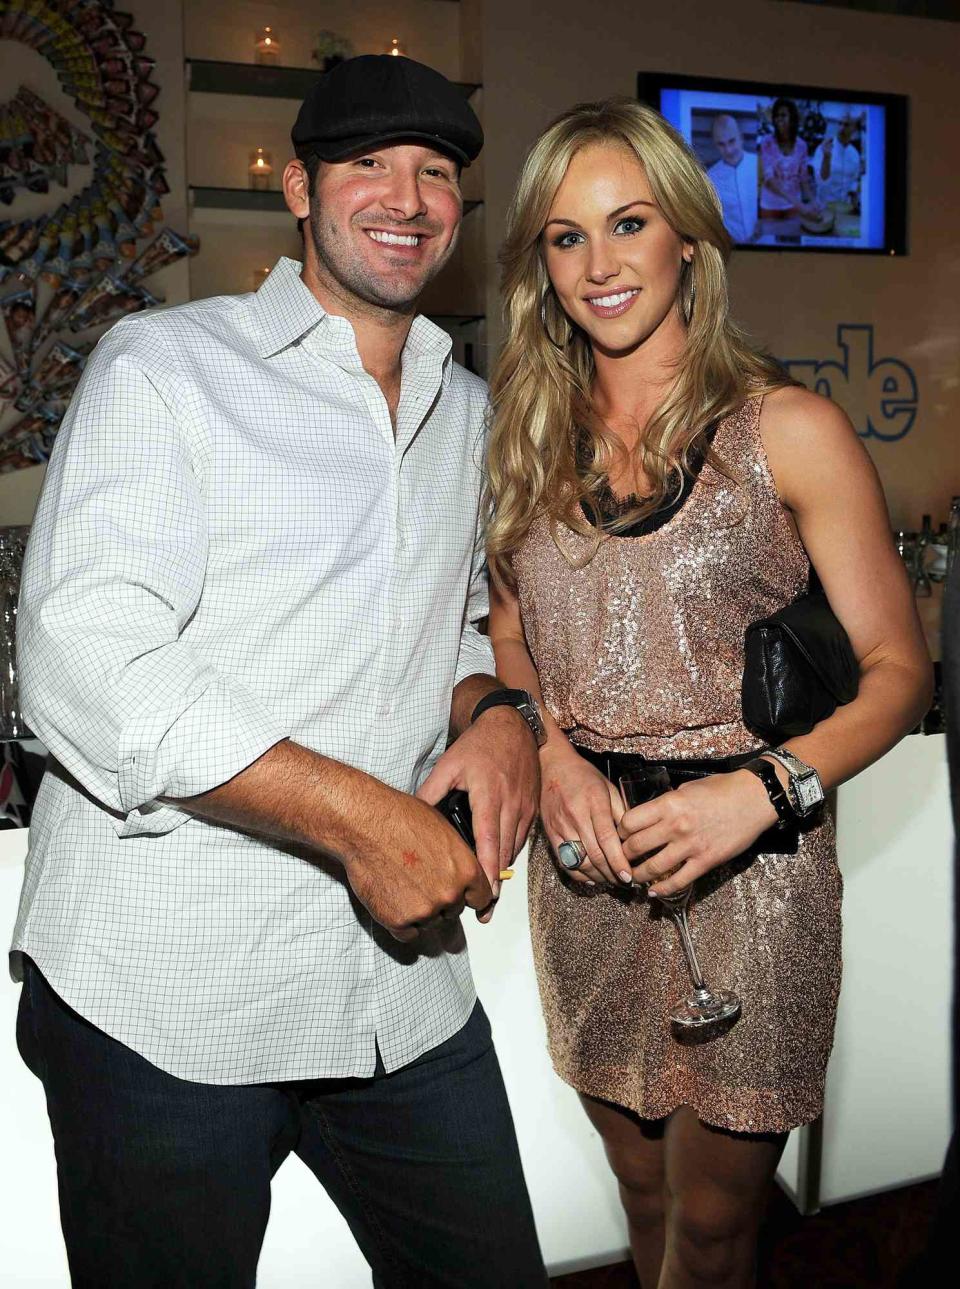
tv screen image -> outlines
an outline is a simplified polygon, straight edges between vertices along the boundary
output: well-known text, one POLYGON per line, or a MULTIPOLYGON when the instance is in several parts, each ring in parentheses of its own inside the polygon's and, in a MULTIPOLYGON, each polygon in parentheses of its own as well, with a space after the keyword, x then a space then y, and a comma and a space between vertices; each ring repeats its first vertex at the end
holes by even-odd
POLYGON ((853 251, 900 254, 905 253, 906 101, 897 96, 695 78, 640 74, 638 95, 656 107, 688 142, 705 169, 720 198, 725 226, 737 246, 759 249, 853 251))

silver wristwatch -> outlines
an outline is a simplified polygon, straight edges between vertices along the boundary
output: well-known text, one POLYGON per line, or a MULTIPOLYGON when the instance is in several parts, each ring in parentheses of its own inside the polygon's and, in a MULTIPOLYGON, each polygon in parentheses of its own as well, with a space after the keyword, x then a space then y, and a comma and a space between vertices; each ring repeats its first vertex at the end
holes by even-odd
POLYGON ((802 819, 810 816, 823 804, 825 794, 817 771, 805 763, 784 747, 766 750, 762 755, 774 759, 785 768, 789 776, 787 788, 790 801, 797 816, 802 819))

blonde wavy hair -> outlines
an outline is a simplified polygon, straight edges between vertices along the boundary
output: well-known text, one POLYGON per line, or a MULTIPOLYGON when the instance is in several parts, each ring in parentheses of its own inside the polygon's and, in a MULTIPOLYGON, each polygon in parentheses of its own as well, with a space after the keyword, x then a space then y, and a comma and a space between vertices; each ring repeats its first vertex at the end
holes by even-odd
POLYGON ((527 155, 508 216, 506 236, 500 255, 506 336, 491 379, 492 420, 488 454, 488 555, 492 572, 508 585, 514 584, 511 559, 537 516, 547 515, 556 541, 560 524, 593 539, 587 563, 606 535, 623 529, 677 495, 694 458, 701 455, 729 476, 732 470, 714 455, 706 436, 707 428, 751 396, 794 383, 778 362, 753 346, 729 316, 726 264, 731 247, 715 192, 698 160, 678 133, 654 110, 628 98, 576 105, 552 122, 527 155), (680 272, 677 307, 686 326, 686 342, 667 396, 640 436, 635 463, 654 483, 650 495, 611 524, 592 523, 583 515, 582 501, 599 516, 598 500, 622 445, 591 411, 591 392, 595 369, 590 340, 564 313, 552 288, 542 254, 543 233, 555 195, 575 153, 595 143, 622 144, 639 158, 659 209, 681 240, 694 246, 693 258, 680 272))

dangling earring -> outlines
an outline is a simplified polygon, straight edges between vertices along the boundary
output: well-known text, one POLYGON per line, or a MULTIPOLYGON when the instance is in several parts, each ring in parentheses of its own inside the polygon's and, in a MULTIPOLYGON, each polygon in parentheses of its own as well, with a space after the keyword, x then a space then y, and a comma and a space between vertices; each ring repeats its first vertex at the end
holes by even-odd
POLYGON ((685 261, 686 267, 686 277, 689 281, 689 290, 686 294, 686 299, 683 311, 684 323, 689 326, 692 320, 695 302, 696 292, 696 286, 694 274, 693 261, 685 261))
POLYGON ((568 321, 567 323, 568 332, 567 339, 562 343, 558 342, 551 334, 547 320, 546 311, 546 305, 549 288, 545 288, 541 298, 540 311, 541 322, 543 329, 550 343, 558 350, 563 350, 570 342, 572 338, 573 332, 568 321))

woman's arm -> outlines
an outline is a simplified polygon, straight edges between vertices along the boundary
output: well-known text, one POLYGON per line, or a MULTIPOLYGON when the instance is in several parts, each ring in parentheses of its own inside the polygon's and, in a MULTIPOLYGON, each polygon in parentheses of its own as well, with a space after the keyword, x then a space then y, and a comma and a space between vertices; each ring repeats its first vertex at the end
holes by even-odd
POLYGON ((765 145, 765 142, 761 142, 757 152, 758 160, 758 167, 759 185, 761 196, 764 190, 772 191, 771 184, 772 175, 769 172, 769 159, 768 149, 765 145))
POLYGON ((781 154, 779 147, 774 141, 769 144, 764 143, 758 153, 760 167, 761 193, 764 189, 769 193, 784 200, 790 200, 790 195, 782 180, 777 174, 777 164, 781 154))
POLYGON ((859 695, 806 735, 789 740, 789 749, 817 769, 826 789, 838 785, 879 758, 920 721, 932 699, 933 673, 909 580, 893 544, 885 501, 876 470, 846 415, 831 401, 801 388, 788 388, 767 397, 761 419, 761 434, 780 497, 791 515, 833 609, 847 631, 861 668, 859 695))
MULTIPOLYGON (((918 722, 928 707, 932 692, 932 670, 906 573, 892 543, 884 498, 875 470, 846 415, 830 401, 801 388, 787 388, 766 398, 761 419, 761 434, 777 488, 816 569, 832 607, 848 633, 861 670, 859 695, 805 735, 787 740, 785 747, 816 769, 826 790, 836 786, 879 758, 918 722)), ((620 822, 626 856, 634 862, 636 879, 655 882, 657 894, 671 894, 747 848, 776 819, 762 785, 746 770, 697 781, 627 813, 620 822), (663 847, 653 859, 638 861, 663 847)), ((776 771, 785 784, 786 772, 776 763, 776 771)))
POLYGON ((541 817, 548 839, 555 850, 565 840, 582 840, 589 858, 572 877, 581 882, 629 882, 632 878, 629 864, 625 860, 616 826, 624 810, 614 789, 598 770, 578 754, 543 703, 538 674, 528 649, 516 593, 491 575, 489 633, 494 648, 498 675, 508 687, 526 689, 540 704, 548 739, 540 751, 541 775, 541 817))
POLYGON ((816 201, 816 188, 813 181, 809 153, 804 141, 799 140, 797 146, 802 150, 798 166, 798 172, 800 185, 801 201, 809 206, 816 201))

